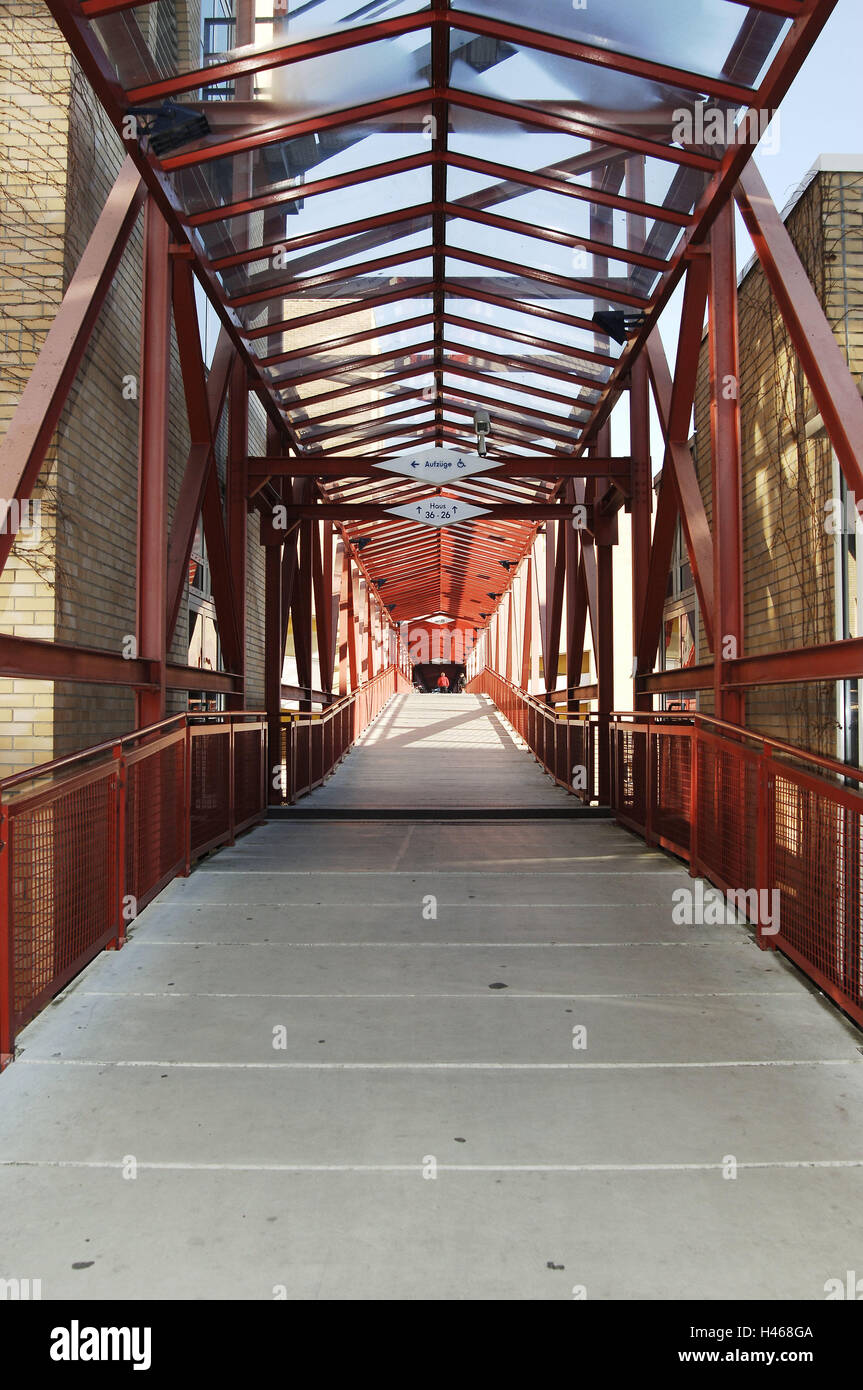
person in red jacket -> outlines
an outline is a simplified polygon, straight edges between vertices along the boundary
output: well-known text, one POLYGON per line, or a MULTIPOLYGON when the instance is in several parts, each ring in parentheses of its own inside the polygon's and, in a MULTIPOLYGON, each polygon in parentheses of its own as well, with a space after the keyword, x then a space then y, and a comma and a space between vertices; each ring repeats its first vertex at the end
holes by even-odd
POLYGON ((450 683, 446 674, 445 671, 442 671, 437 682, 437 688, 440 692, 445 693, 449 690, 450 683))

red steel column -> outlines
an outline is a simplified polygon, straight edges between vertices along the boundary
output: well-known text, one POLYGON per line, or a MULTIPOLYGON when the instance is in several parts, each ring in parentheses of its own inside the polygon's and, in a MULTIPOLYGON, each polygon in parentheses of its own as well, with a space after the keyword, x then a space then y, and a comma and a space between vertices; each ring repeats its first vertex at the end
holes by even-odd
POLYGON ((265 546, 265 705, 267 714, 268 758, 267 764, 269 804, 279 804, 284 798, 276 777, 276 769, 281 765, 281 690, 282 668, 281 623, 281 544, 272 543, 265 546))
MULTIPOLYGON (((613 575, 613 545, 616 538, 616 517, 609 517, 596 522, 597 613, 599 630, 595 636, 598 692, 597 711, 599 718, 598 743, 598 791, 600 804, 609 805, 611 796, 611 773, 609 733, 610 723, 609 717, 615 706, 614 660, 613 575)), ((598 454, 607 456, 610 451, 610 427, 607 422, 600 430, 595 448, 598 454)))
MULTIPOLYGON (((630 476, 631 498, 630 519, 631 533, 633 672, 636 672, 650 562, 651 544, 652 488, 650 440, 649 375, 645 355, 642 351, 636 357, 630 373, 629 407, 631 472, 630 476)), ((625 186, 627 197, 644 202, 645 197, 645 157, 640 155, 627 160, 625 186)), ((644 251, 647 228, 646 219, 628 212, 626 216, 628 247, 636 251, 644 251)), ((634 693, 633 708, 653 709, 652 695, 634 693)))
MULTIPOLYGON (((248 451, 248 386, 247 369, 243 360, 238 356, 232 370, 229 389, 229 399, 226 524, 231 584, 239 634, 241 669, 238 673, 245 678, 247 533, 248 507, 247 465, 248 451)), ((242 694, 227 696, 228 708, 245 708, 245 683, 244 679, 242 694)))
POLYGON ((141 727, 164 717, 166 708, 167 508, 168 415, 170 372, 171 277, 169 254, 169 228, 151 198, 145 208, 142 300, 137 559, 136 632, 138 656, 152 662, 158 689, 136 691, 136 727, 141 727))
MULTIPOLYGON (((640 645, 651 550, 652 481, 651 476, 649 410, 649 375, 643 354, 639 354, 633 364, 630 379, 630 401, 631 509, 630 513, 631 535, 633 654, 635 671, 640 645)), ((653 709, 652 695, 635 693, 633 708, 653 709)))
POLYGON ((744 693, 722 689, 726 661, 743 655, 744 619, 743 596, 741 455, 739 387, 738 316, 733 208, 728 204, 718 216, 711 234, 711 263, 709 323, 713 502, 714 586, 714 681, 715 717, 740 725, 744 718, 744 693))

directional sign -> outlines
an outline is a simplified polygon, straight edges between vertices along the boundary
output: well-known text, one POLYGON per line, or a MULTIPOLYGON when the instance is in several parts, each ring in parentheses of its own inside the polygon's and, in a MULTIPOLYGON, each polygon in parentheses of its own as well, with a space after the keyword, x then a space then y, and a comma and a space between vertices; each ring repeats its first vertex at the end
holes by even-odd
POLYGON ((487 515, 487 509, 474 506, 455 498, 434 496, 385 509, 389 515, 402 517, 424 524, 440 527, 454 524, 478 516, 487 515))
POLYGON ((497 466, 495 460, 481 457, 475 454, 442 449, 432 449, 404 455, 392 460, 375 461, 375 467, 391 472, 416 478, 422 481, 439 483, 453 481, 487 471, 497 466))

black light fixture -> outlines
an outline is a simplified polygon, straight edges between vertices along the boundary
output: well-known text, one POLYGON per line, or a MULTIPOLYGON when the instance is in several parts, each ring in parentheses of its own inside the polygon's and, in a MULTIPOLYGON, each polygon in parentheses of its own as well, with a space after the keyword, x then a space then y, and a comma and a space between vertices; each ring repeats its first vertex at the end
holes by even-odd
POLYGON ((383 578, 375 581, 375 587, 379 590, 388 582, 386 578, 383 578))
POLYGON ((491 616, 487 613, 481 611, 479 615, 481 619, 487 619, 491 616))
POLYGON ((629 337, 636 333, 645 323, 645 313, 627 313, 623 311, 598 311, 592 315, 592 322, 619 343, 625 345, 629 337))
POLYGON ((370 543, 372 538, 367 536, 362 536, 355 539, 353 543, 356 550, 361 551, 370 543))
POLYGON ((494 593, 489 591, 487 595, 489 597, 494 601, 500 598, 502 596, 498 593, 494 593))
POLYGON ((386 605, 388 611, 392 613, 396 609, 397 605, 396 603, 386 605))
POLYGON ((511 569, 516 567, 516 562, 511 560, 499 560, 499 563, 508 573, 511 569))
POLYGON ((209 123, 205 115, 191 107, 184 106, 166 100, 160 107, 131 107, 127 113, 135 118, 139 138, 147 138, 150 151, 159 157, 210 133, 209 123))

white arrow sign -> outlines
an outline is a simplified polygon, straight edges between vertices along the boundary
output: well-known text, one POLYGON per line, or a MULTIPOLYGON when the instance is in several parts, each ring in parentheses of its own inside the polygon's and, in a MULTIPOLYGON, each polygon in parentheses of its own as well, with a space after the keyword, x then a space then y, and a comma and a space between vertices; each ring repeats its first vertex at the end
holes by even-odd
POLYGON ((390 472, 416 478, 422 481, 439 483, 453 481, 487 471, 497 466, 494 460, 481 458, 475 454, 458 452, 442 449, 433 449, 405 455, 395 459, 376 461, 374 466, 390 472))
POLYGON ((389 514, 405 518, 424 524, 441 527, 454 524, 478 516, 487 515, 487 509, 474 506, 458 499, 434 496, 386 509, 389 514))

